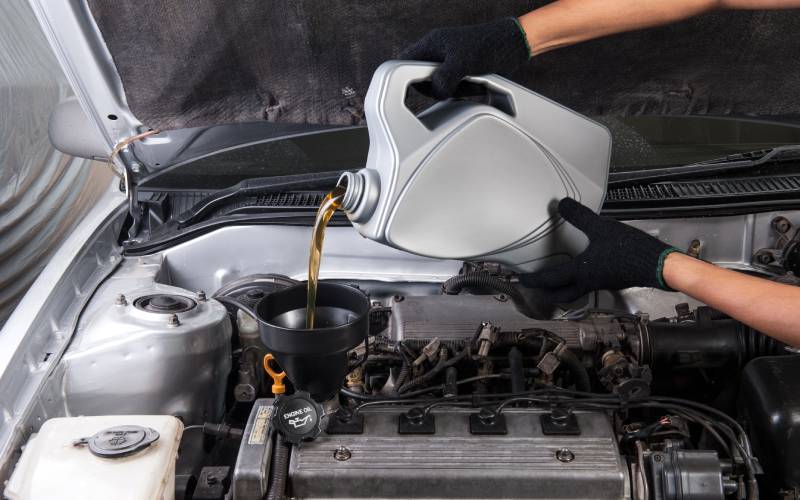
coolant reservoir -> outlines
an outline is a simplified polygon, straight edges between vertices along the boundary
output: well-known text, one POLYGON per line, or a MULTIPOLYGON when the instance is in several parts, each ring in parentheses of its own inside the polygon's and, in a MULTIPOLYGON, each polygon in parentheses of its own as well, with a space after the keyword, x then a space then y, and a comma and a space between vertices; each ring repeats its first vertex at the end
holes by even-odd
POLYGON ((177 418, 170 416, 133 416, 117 415, 49 419, 43 424, 39 432, 28 441, 4 492, 5 497, 14 500, 109 500, 170 500, 174 499, 175 464, 183 425, 177 418))
POLYGON ((403 250, 435 258, 498 261, 519 269, 534 270, 560 254, 579 252, 586 243, 584 235, 560 220, 555 210, 558 199, 569 196, 598 211, 602 205, 610 162, 611 136, 605 127, 495 74, 468 79, 487 88, 484 101, 452 100, 440 102, 417 116, 405 104, 406 93, 411 84, 429 79, 437 65, 423 62, 387 61, 376 70, 364 102, 370 142, 366 168, 342 176, 347 188, 342 207, 356 228, 363 236, 403 250))

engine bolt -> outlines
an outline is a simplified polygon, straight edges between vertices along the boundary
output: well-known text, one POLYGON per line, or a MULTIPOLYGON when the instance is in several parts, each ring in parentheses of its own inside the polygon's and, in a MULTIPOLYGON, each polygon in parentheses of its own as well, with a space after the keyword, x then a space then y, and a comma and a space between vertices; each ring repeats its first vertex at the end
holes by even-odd
POLYGON ((352 455, 351 451, 346 447, 340 446, 336 448, 333 455, 335 460, 340 461, 346 461, 350 459, 352 455))
POLYGON ((557 450, 555 454, 556 459, 562 462, 567 463, 572 461, 576 458, 574 454, 569 448, 562 448, 557 450))
POLYGON ((408 421, 411 425, 420 426, 425 422, 425 415, 423 411, 419 408, 412 408, 406 413, 406 417, 408 421))
POLYGON ((168 321, 167 325, 170 327, 176 327, 180 325, 179 317, 175 314, 171 314, 168 319, 168 321))
POLYGON ((553 425, 560 427, 566 427, 569 423, 570 418, 571 414, 568 410, 561 408, 555 408, 551 411, 550 418, 553 425))
POLYGON ((335 413, 337 420, 342 423, 346 423, 350 421, 353 417, 353 411, 349 409, 344 407, 340 407, 335 413))
POLYGON ((699 258, 700 254, 701 245, 701 241, 695 238, 690 244, 686 254, 695 258, 699 258))
POLYGON ((486 408, 482 408, 478 414, 478 417, 484 425, 494 425, 496 416, 495 412, 486 408))
POLYGON ((790 221, 784 217, 780 216, 774 218, 771 222, 772 227, 778 232, 782 234, 788 232, 791 228, 792 225, 790 221))
POLYGON ((207 300, 206 294, 204 290, 198 290, 196 294, 197 300, 202 302, 207 300))
POLYGON ((125 295, 120 293, 116 297, 115 301, 115 305, 122 306, 126 306, 128 303, 126 299, 125 295))
POLYGON ((769 251, 764 250, 760 250, 754 255, 757 262, 763 265, 768 265, 774 262, 775 258, 769 251))

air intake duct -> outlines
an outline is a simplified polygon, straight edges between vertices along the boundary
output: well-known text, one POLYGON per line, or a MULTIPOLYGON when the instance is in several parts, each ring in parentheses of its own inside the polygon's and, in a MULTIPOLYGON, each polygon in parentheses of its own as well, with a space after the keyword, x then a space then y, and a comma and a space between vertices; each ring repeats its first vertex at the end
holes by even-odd
POLYGON ((775 340, 733 319, 724 317, 709 307, 699 307, 696 312, 694 320, 677 322, 657 321, 647 323, 642 334, 642 361, 650 365, 654 372, 662 370, 673 370, 677 368, 724 368, 739 369, 752 359, 762 356, 786 354, 785 344, 775 340))

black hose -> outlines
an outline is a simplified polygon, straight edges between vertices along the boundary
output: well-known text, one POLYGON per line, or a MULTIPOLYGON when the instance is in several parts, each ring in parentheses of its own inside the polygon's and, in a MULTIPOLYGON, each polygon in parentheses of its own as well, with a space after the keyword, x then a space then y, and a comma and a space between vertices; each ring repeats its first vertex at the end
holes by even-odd
POLYGON ((497 292, 507 295, 515 302, 520 303, 524 302, 523 297, 516 287, 506 280, 483 271, 475 271, 452 277, 443 283, 442 288, 443 293, 449 295, 457 295, 466 287, 475 288, 497 292))
POLYGON ((444 398, 457 396, 458 392, 458 386, 457 382, 458 372, 456 368, 451 366, 445 370, 445 380, 443 394, 444 398))
MULTIPOLYGON (((442 391, 446 389, 446 384, 441 384, 397 395, 390 396, 393 399, 404 400, 438 391, 442 391)), ((372 401, 382 401, 388 398, 385 396, 360 394, 341 387, 340 392, 344 396, 359 400, 372 401)), ((456 381, 456 385, 463 385, 484 380, 506 378, 508 376, 504 374, 489 374, 476 376, 456 381)), ((495 395, 487 394, 482 397, 495 397, 495 395)), ((476 397, 474 394, 468 397, 476 397)))
POLYGON ((511 393, 521 393, 525 391, 525 383, 524 372, 523 357, 521 351, 516 347, 512 347, 509 352, 508 356, 511 378, 511 393))
POLYGON ((398 392, 401 387, 404 386, 410 374, 411 367, 407 364, 404 364, 400 370, 395 384, 395 392, 398 392))
POLYGON ((586 368, 576 356, 571 352, 565 349, 560 353, 559 357, 563 365, 572 373, 575 386, 578 391, 589 392, 591 389, 591 385, 589 375, 586 368))
POLYGON ((216 296, 212 299, 216 300, 224 305, 230 310, 241 310, 253 318, 257 317, 253 308, 231 297, 223 296, 216 296))
POLYGON ((440 373, 448 368, 457 364, 466 357, 467 351, 465 350, 460 352, 455 356, 453 358, 447 359, 441 355, 437 364, 432 369, 420 376, 408 381, 401 386, 397 388, 397 392, 401 394, 406 392, 412 388, 428 382, 432 380, 440 373))
POLYGON ((490 274, 484 271, 475 271, 452 277, 442 284, 442 294, 455 295, 461 292, 466 287, 481 289, 507 295, 513 302, 517 310, 529 317, 536 319, 549 319, 552 315, 554 306, 545 293, 540 289, 525 287, 518 288, 507 280, 490 274))
POLYGON ((733 319, 712 320, 707 319, 693 322, 677 323, 658 321, 646 323, 644 356, 641 362, 648 364, 654 372, 670 372, 682 368, 722 368, 737 369, 742 367, 753 358, 761 356, 787 354, 784 344, 752 329, 733 319))
POLYGON ((284 441, 281 434, 277 434, 272 459, 271 471, 266 500, 283 500, 285 497, 286 481, 287 481, 291 444, 284 441))

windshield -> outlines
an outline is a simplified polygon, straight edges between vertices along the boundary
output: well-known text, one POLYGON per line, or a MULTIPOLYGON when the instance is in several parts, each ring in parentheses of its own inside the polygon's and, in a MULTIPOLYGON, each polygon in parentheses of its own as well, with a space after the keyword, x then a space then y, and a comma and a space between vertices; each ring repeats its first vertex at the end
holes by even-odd
POLYGON ((613 147, 611 171, 627 171, 646 168, 685 165, 734 154, 792 144, 800 144, 800 127, 789 122, 766 121, 740 118, 693 116, 636 116, 620 118, 608 117, 595 118, 608 127, 613 137, 613 147))
MULTIPOLYGON (((675 116, 635 116, 631 117, 600 117, 594 118, 609 128, 613 137, 613 146, 611 171, 619 172, 647 168, 689 164, 731 154, 791 144, 800 144, 800 127, 791 123, 727 117, 675 116)), ((171 169, 146 183, 149 188, 218 189, 230 186, 246 178, 289 175, 357 169, 365 165, 369 143, 366 128, 348 128, 265 142, 225 151, 171 169)))

